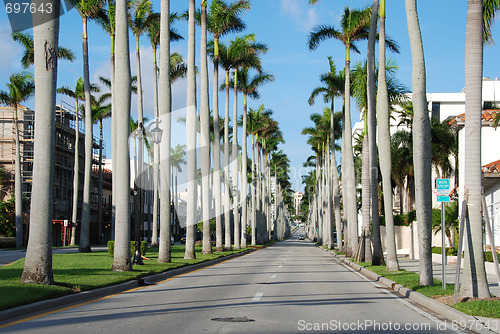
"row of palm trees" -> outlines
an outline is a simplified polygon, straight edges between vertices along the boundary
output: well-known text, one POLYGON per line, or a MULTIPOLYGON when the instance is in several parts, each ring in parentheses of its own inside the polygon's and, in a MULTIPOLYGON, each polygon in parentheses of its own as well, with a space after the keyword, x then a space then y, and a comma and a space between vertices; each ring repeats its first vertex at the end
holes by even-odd
MULTIPOLYGON (((336 74, 335 66, 330 59, 330 72, 321 76, 323 86, 313 91, 310 102, 320 93, 330 105, 322 114, 312 114, 315 128, 305 128, 303 134, 310 134, 309 142, 316 153, 315 161, 316 169, 303 181, 316 189, 309 205, 309 234, 331 248, 333 224, 335 220, 337 233, 337 248, 342 249, 350 256, 376 264, 383 264, 380 236, 378 182, 379 170, 381 174, 386 230, 387 270, 399 271, 395 243, 391 178, 399 174, 400 187, 404 177, 408 185, 413 182, 418 225, 420 270, 419 285, 433 285, 431 258, 432 208, 432 192, 431 173, 433 163, 444 175, 449 169, 449 155, 454 151, 434 140, 432 135, 444 126, 433 120, 433 129, 427 108, 425 85, 425 62, 415 0, 405 0, 413 65, 412 94, 412 117, 409 121, 410 134, 398 133, 393 136, 392 141, 399 141, 401 148, 411 150, 412 162, 399 154, 391 145, 389 126, 391 104, 401 104, 401 94, 405 90, 395 90, 386 61, 385 51, 387 47, 397 52, 397 46, 385 34, 385 0, 374 0, 371 8, 357 9, 346 8, 341 19, 341 31, 332 26, 324 25, 315 27, 309 36, 308 45, 311 50, 316 48, 322 40, 332 38, 341 41, 345 45, 346 57, 345 68, 341 75, 336 74), (352 143, 350 111, 350 98, 353 94, 356 98, 365 122, 362 138, 362 192, 361 197, 362 223, 361 240, 358 233, 355 166, 352 143), (360 52, 355 42, 368 39, 368 48, 365 75, 359 80, 351 80, 349 50, 360 52), (333 212, 340 206, 337 194, 338 182, 334 181, 337 168, 335 157, 335 141, 342 133, 342 186, 343 218, 333 212), (343 96, 342 131, 336 121, 332 102, 336 96, 343 96), (378 72, 375 63, 375 41, 378 37, 379 47, 378 72), (358 81, 355 91, 351 93, 352 81, 358 81), (342 219, 346 222, 344 230, 341 225, 342 219), (369 232, 371 221, 373 234, 369 232), (398 93, 391 96, 391 91, 398 93)), ((465 187, 472 233, 469 242, 461 296, 485 298, 490 297, 485 276, 482 242, 482 220, 480 208, 481 167, 479 156, 480 148, 481 88, 483 43, 490 40, 490 26, 499 5, 496 0, 470 0, 468 5, 466 49, 466 127, 468 134, 466 153, 467 161, 464 172, 466 176, 465 187)))
MULTIPOLYGON (((85 125, 85 171, 81 237, 79 243, 80 252, 90 252, 89 238, 90 200, 90 170, 92 154, 92 109, 112 118, 113 196, 113 218, 115 245, 113 271, 132 271, 130 249, 129 180, 130 176, 128 139, 130 132, 130 116, 132 85, 128 47, 129 43, 128 30, 132 29, 136 41, 138 113, 138 125, 145 122, 142 110, 142 83, 140 66, 139 37, 147 32, 153 47, 155 75, 155 119, 160 118, 163 135, 161 145, 155 145, 153 158, 155 185, 155 203, 160 202, 159 262, 170 262, 170 226, 171 166, 172 156, 170 145, 171 109, 171 85, 177 69, 185 70, 187 80, 187 163, 188 181, 186 258, 194 258, 194 234, 196 203, 196 127, 197 111, 195 74, 195 34, 197 18, 194 0, 189 0, 188 21, 188 55, 185 67, 173 64, 169 41, 182 39, 170 26, 179 16, 170 12, 170 1, 162 0, 160 13, 153 13, 151 0, 129 1, 74 0, 82 19, 83 29, 83 79, 79 80, 74 92, 64 86, 61 91, 75 98, 77 115, 79 111, 79 102, 83 102, 85 125), (110 93, 94 98, 91 93, 96 88, 89 81, 88 37, 86 31, 88 20, 96 20, 111 37, 111 52, 110 93), (159 46, 160 67, 157 71, 156 53, 159 46), (163 181, 158 190, 158 177, 163 181), (111 104, 104 104, 107 98, 111 104)), ((283 140, 276 121, 267 113, 250 109, 247 116, 247 96, 258 98, 258 86, 273 80, 273 76, 262 71, 260 55, 267 52, 268 47, 257 41, 254 34, 237 37, 227 45, 220 42, 220 37, 232 32, 242 31, 245 25, 239 16, 251 7, 248 0, 239 0, 229 4, 222 0, 213 0, 210 6, 202 0, 199 21, 201 25, 201 63, 199 69, 201 76, 200 133, 203 212, 202 217, 205 232, 209 222, 208 210, 214 193, 216 225, 216 250, 245 247, 247 220, 252 230, 252 244, 269 240, 273 229, 275 238, 290 234, 286 223, 289 217, 284 205, 289 191, 288 172, 289 160, 277 147, 283 140), (244 93, 242 122, 243 134, 241 165, 242 186, 238 188, 239 168, 238 163, 239 149, 236 123, 232 127, 232 185, 229 176, 229 161, 224 161, 224 173, 221 173, 220 154, 218 95, 219 88, 218 77, 219 63, 226 72, 226 82, 220 87, 226 91, 224 127, 224 159, 229 160, 229 89, 234 90, 233 123, 238 121, 238 93, 244 93), (210 132, 208 88, 208 58, 209 54, 214 62, 213 130, 210 132), (253 135, 253 156, 251 186, 247 182, 246 134, 253 135), (231 205, 234 219, 234 239, 231 240, 229 213, 231 205), (207 43, 208 31, 214 35, 214 42, 207 43), (222 236, 222 216, 226 224, 224 240, 222 236), (222 203, 221 193, 225 194, 225 203, 222 203), (213 134, 213 145, 209 140, 213 134), (271 211, 272 206, 274 210, 274 220, 271 211)), ((57 71, 57 57, 43 60, 45 49, 58 51, 58 15, 52 21, 35 26, 33 49, 35 67, 36 101, 35 157, 32 208, 36 208, 45 215, 31 215, 31 225, 26 264, 22 278, 23 282, 53 283, 51 263, 50 230, 50 211, 52 199, 51 181, 52 167, 40 167, 51 161, 53 141, 54 124, 50 117, 55 107, 57 71), (47 41, 45 48, 41 46, 41 41, 47 41)), ((209 233, 203 233, 203 253, 212 252, 209 233)))

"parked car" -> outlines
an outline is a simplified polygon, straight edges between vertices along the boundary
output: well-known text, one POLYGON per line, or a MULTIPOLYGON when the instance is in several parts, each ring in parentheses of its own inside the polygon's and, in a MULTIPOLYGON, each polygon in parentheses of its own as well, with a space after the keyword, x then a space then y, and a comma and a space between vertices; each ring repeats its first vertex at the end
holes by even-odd
POLYGON ((304 235, 300 235, 298 238, 298 240, 305 240, 304 235))
POLYGON ((185 244, 186 242, 186 234, 184 234, 181 238, 180 240, 181 244, 185 244))

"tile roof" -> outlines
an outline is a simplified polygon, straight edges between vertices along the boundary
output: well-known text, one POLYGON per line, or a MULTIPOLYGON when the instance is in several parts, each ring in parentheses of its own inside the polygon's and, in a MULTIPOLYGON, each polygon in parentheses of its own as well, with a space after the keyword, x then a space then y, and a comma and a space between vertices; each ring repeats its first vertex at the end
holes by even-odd
MULTIPOLYGON (((482 117, 483 123, 485 122, 489 124, 491 127, 491 123, 492 125, 494 119, 498 112, 498 110, 483 110, 482 117)), ((450 126, 456 126, 463 125, 465 121, 465 113, 464 113, 457 116, 448 122, 449 127, 450 126)))
POLYGON ((485 173, 500 173, 500 160, 499 160, 492 162, 483 166, 482 167, 482 172, 485 173))

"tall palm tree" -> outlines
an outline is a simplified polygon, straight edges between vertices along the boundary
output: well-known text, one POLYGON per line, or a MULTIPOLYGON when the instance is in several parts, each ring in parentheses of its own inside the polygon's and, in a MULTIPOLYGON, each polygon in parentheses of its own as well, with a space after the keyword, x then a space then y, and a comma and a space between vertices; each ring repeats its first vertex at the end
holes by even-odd
POLYGON ((414 108, 414 118, 412 126, 413 132, 413 152, 415 176, 415 195, 418 226, 419 246, 419 284, 424 285, 433 285, 432 254, 431 242, 432 234, 432 210, 431 167, 430 123, 427 106, 426 91, 425 61, 416 4, 416 0, 405 0, 409 36, 412 54, 412 100, 414 108))
POLYGON ((379 180, 378 179, 378 161, 376 137, 376 100, 375 55, 375 47, 379 6, 379 0, 373 0, 367 52, 367 130, 369 151, 370 177, 371 218, 372 219, 373 243, 372 265, 385 265, 381 241, 378 193, 379 180))
POLYGON ((136 42, 136 57, 137 69, 138 105, 138 122, 144 124, 143 119, 142 83, 141 72, 140 53, 139 42, 140 36, 147 32, 148 28, 148 20, 151 14, 152 4, 150 0, 141 0, 132 2, 130 11, 129 16, 129 22, 130 28, 135 36, 136 42))
MULTIPOLYGON (((161 14, 157 13, 151 13, 149 16, 147 21, 148 29, 147 33, 153 49, 153 65, 154 87, 154 113, 155 119, 159 118, 158 101, 158 75, 157 54, 157 50, 160 43, 161 14)), ((157 144, 154 145, 153 161, 154 169, 153 182, 154 186, 153 195, 153 219, 152 246, 157 246, 158 242, 158 237, 157 233, 158 229, 158 210, 159 194, 158 190, 159 180, 159 148, 157 144)), ((170 29, 170 40, 173 41, 183 39, 183 37, 174 30, 170 29)), ((171 13, 169 16, 169 23, 171 23, 179 17, 175 13, 171 13)), ((180 62, 182 65, 182 56, 176 52, 174 61, 179 62, 179 55, 180 57, 180 62)), ((172 57, 175 55, 170 55, 170 62, 172 62, 172 57)), ((175 66, 171 66, 171 68, 175 68, 175 66)), ((181 73, 176 76, 182 75, 181 73)))
POLYGON ((58 45, 60 2, 52 3, 53 12, 33 15, 35 86, 37 87, 35 97, 35 126, 34 157, 31 211, 38 213, 30 216, 30 226, 28 243, 24 268, 21 278, 22 283, 36 283, 53 284, 52 257, 52 245, 51 241, 52 227, 53 188, 54 154, 53 148, 55 144, 55 119, 54 115, 56 100, 57 62, 56 56, 58 45), (47 52, 53 57, 47 59, 47 52))
MULTIPOLYGON (((62 86, 56 92, 75 99, 75 132, 74 155, 74 169, 72 215, 71 236, 70 245, 75 245, 76 241, 76 227, 78 208, 79 182, 80 174, 80 163, 79 158, 80 154, 79 149, 80 134, 79 123, 79 118, 80 110, 79 101, 85 101, 84 86, 84 82, 81 76, 77 81, 74 90, 72 90, 66 86, 62 86)), ((90 84, 90 88, 91 92, 99 92, 99 87, 94 84, 90 84)))
POLYGON ((481 131, 482 109, 482 91, 484 18, 483 13, 484 9, 482 0, 468 0, 465 49, 465 87, 466 91, 465 102, 465 154, 467 158, 465 162, 464 171, 465 179, 464 190, 470 225, 467 229, 467 242, 465 250, 465 256, 462 288, 460 292, 460 297, 474 297, 482 299, 491 297, 486 277, 483 248, 483 220, 481 208, 481 195, 482 191, 481 168, 481 131))
POLYGON ((97 218, 98 230, 98 239, 101 244, 102 242, 101 238, 102 222, 102 205, 103 181, 102 162, 103 156, 102 152, 103 146, 103 119, 111 117, 111 103, 104 104, 107 100, 111 99, 111 94, 103 94, 97 99, 93 98, 92 105, 92 115, 94 124, 99 123, 99 154, 98 177, 98 214, 97 218))
POLYGON ((160 186, 160 196, 161 200, 160 207, 160 241, 158 262, 163 263, 167 263, 171 262, 171 247, 170 249, 171 227, 170 221, 171 213, 170 183, 171 175, 170 171, 171 157, 171 68, 170 47, 170 0, 161 0, 161 7, 160 30, 160 65, 159 88, 161 92, 159 100, 159 112, 162 120, 161 127, 163 131, 162 140, 160 147, 160 158, 159 160, 164 167, 160 169, 160 179, 162 180, 160 186))
POLYGON ((22 199, 22 191, 21 164, 20 157, 21 157, 19 136, 18 119, 18 110, 21 106, 21 102, 25 101, 33 95, 35 91, 35 85, 32 74, 24 71, 23 73, 15 73, 10 76, 8 84, 7 82, 8 91, 0 91, 0 102, 10 107, 14 108, 14 120, 13 124, 15 137, 15 156, 14 183, 15 207, 16 247, 21 248, 23 245, 23 222, 22 199))
POLYGON ((337 235, 337 249, 342 250, 342 237, 340 201, 340 190, 339 177, 337 169, 337 164, 335 154, 335 134, 334 111, 334 99, 339 96, 343 96, 345 85, 345 78, 342 73, 337 73, 336 67, 331 57, 328 57, 330 69, 330 71, 321 75, 319 80, 326 85, 318 87, 313 90, 309 99, 309 104, 313 105, 316 97, 321 93, 323 94, 324 102, 330 102, 330 115, 332 118, 330 121, 330 140, 332 159, 331 163, 332 167, 331 172, 332 176, 334 209, 337 235))
POLYGON ((219 38, 231 32, 238 32, 244 29, 245 25, 239 17, 244 10, 250 9, 250 0, 239 0, 229 5, 223 0, 213 0, 210 7, 208 22, 208 28, 214 37, 214 42, 213 61, 214 65, 213 88, 213 111, 214 133, 213 168, 214 168, 213 177, 213 190, 215 195, 214 199, 216 226, 216 246, 215 250, 219 252, 223 250, 222 231, 222 210, 220 163, 219 117, 218 94, 219 47, 219 38))
POLYGON ((188 67, 187 80, 186 126, 187 146, 187 188, 188 196, 187 200, 186 235, 185 259, 193 259, 196 257, 194 248, 195 242, 195 229, 196 223, 195 219, 196 213, 196 126, 196 89, 195 56, 195 0, 189 0, 188 36, 188 52, 187 63, 188 67))
MULTIPOLYGON (((241 248, 246 248, 246 230, 248 211, 247 200, 248 194, 247 163, 245 163, 247 160, 247 100, 248 96, 256 99, 260 97, 257 90, 259 86, 265 83, 274 81, 274 76, 267 73, 258 73, 250 78, 249 73, 249 68, 244 68, 240 71, 239 79, 237 82, 237 89, 244 94, 243 114, 241 118, 242 134, 242 169, 241 173, 242 177, 242 210, 241 243, 241 248)), ((234 88, 234 82, 233 84, 233 90, 234 88)))
POLYGON ((261 180, 256 179, 256 161, 255 154, 256 138, 258 133, 264 126, 263 121, 263 117, 270 116, 273 112, 270 110, 265 108, 263 104, 261 104, 258 109, 254 109, 250 108, 247 119, 247 133, 252 136, 252 162, 251 169, 252 191, 252 195, 251 206, 252 210, 251 217, 251 228, 252 234, 251 245, 254 246, 257 244, 257 233, 261 232, 256 230, 258 228, 257 219, 257 212, 256 208, 257 204, 257 188, 261 180))
POLYGON ((89 236, 90 238, 90 199, 92 156, 93 137, 90 87, 89 62, 88 51, 88 39, 87 28, 88 20, 96 19, 101 20, 104 16, 103 6, 104 0, 71 0, 77 9, 82 19, 83 33, 83 61, 84 83, 85 105, 85 163, 83 200, 79 249, 80 252, 91 252, 89 236))
MULTIPOLYGON (((255 42, 255 34, 250 34, 241 38, 237 37, 231 43, 229 50, 232 60, 232 66, 234 70, 234 79, 233 83, 234 97, 233 118, 235 123, 237 121, 238 73, 240 68, 248 68, 252 67, 261 72, 261 63, 258 54, 267 52, 268 48, 265 44, 255 42)), ((241 234, 240 226, 238 186, 238 154, 237 131, 236 123, 233 127, 233 141, 232 146, 233 162, 232 171, 233 187, 234 191, 233 196, 234 237, 234 246, 236 249, 240 249, 241 234)))
MULTIPOLYGON (((332 26, 323 25, 315 27, 308 37, 308 46, 310 50, 316 49, 321 41, 330 38, 337 39, 343 43, 346 49, 345 70, 345 96, 344 127, 344 134, 343 138, 351 138, 352 136, 350 109, 350 51, 359 52, 355 42, 361 40, 368 38, 368 28, 370 20, 371 9, 351 10, 346 7, 341 20, 341 25, 342 31, 338 31, 332 26)), ((345 211, 348 223, 348 232, 349 238, 347 254, 353 255, 357 248, 358 242, 357 219, 357 208, 354 161, 353 157, 352 144, 351 140, 344 140, 342 159, 344 190, 344 196, 346 199, 346 206, 345 211)), ((311 0, 312 4, 317 1, 311 0)))
POLYGON ((201 91, 200 102, 200 153, 202 180, 202 213, 203 229, 202 254, 212 254, 210 226, 210 211, 211 195, 210 174, 211 170, 210 151, 210 117, 209 94, 208 69, 207 52, 207 1, 203 0, 201 4, 201 27, 200 50, 201 80, 200 87, 201 91))
MULTIPOLYGON (((21 59, 21 64, 26 70, 29 66, 34 64, 34 47, 33 36, 27 33, 19 32, 12 32, 11 36, 13 40, 19 43, 24 47, 24 51, 23 56, 21 59)), ((72 51, 68 49, 63 47, 58 47, 58 58, 67 60, 72 61, 76 58, 72 51)))
POLYGON ((130 249, 130 234, 131 230, 130 221, 129 199, 130 193, 130 167, 129 144, 129 125, 131 101, 131 80, 129 50, 128 23, 127 16, 127 0, 116 0, 116 43, 115 47, 116 55, 116 59, 115 78, 116 86, 113 90, 115 97, 115 107, 114 111, 116 122, 116 154, 113 159, 120 168, 115 171, 116 175, 116 191, 112 196, 116 198, 115 203, 116 207, 115 224, 115 237, 114 258, 112 270, 117 271, 131 271, 132 267, 130 249))

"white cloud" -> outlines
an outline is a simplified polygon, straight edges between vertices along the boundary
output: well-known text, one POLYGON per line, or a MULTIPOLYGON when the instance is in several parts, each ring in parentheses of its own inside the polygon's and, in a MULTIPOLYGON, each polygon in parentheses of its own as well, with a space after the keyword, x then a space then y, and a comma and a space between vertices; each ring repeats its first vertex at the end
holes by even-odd
POLYGON ((315 8, 308 8, 307 2, 300 0, 281 0, 280 6, 282 15, 289 16, 294 20, 299 30, 306 32, 308 32, 316 25, 318 21, 318 16, 315 8))

